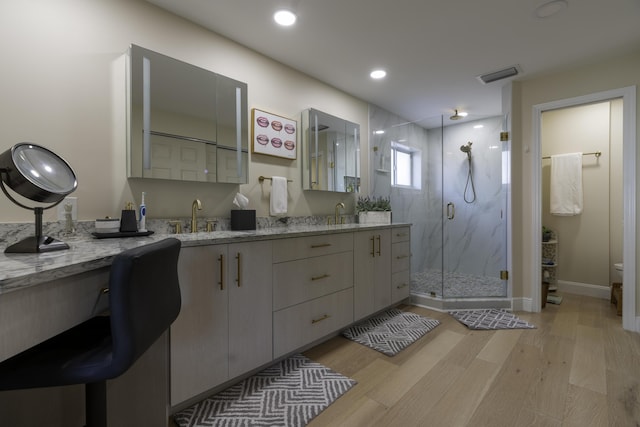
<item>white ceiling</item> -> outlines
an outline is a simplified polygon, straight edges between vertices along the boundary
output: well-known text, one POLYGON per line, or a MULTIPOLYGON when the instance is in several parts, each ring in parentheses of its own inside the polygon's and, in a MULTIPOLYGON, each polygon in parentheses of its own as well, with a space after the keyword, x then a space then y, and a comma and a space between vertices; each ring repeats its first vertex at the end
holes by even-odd
POLYGON ((397 114, 411 122, 442 115, 450 116, 455 108, 469 112, 469 119, 501 114, 501 88, 508 79, 484 85, 477 80, 476 76, 518 64, 521 68, 520 80, 574 65, 599 60, 640 47, 640 0, 567 0, 569 6, 547 19, 536 18, 534 12, 536 6, 549 0, 146 0, 339 89, 397 114), (299 16, 294 27, 282 28, 273 23, 272 14, 278 6, 293 7, 299 16), (388 75, 383 81, 374 81, 367 76, 374 67, 386 68, 388 75))

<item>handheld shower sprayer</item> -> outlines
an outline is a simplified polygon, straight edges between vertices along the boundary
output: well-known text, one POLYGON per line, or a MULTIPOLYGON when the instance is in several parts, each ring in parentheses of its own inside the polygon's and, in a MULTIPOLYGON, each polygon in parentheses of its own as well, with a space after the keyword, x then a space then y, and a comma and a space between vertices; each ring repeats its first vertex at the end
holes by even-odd
POLYGON ((471 148, 472 142, 470 141, 466 144, 461 146, 460 149, 463 152, 467 154, 469 161, 471 158, 471 148))
POLYGON ((472 172, 471 151, 472 142, 470 141, 466 144, 461 146, 460 149, 463 152, 467 154, 468 164, 468 168, 467 181, 465 187, 463 198, 466 203, 473 203, 476 199, 476 195, 472 172), (467 192, 470 186, 471 192, 471 197, 467 198, 467 192))

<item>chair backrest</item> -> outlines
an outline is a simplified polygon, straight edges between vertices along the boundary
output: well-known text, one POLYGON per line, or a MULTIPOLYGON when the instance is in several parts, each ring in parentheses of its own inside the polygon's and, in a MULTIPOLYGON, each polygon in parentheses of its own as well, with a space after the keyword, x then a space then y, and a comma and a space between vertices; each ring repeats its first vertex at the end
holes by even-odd
POLYGON ((177 270, 177 265, 181 242, 173 237, 164 240, 122 252, 114 258, 110 271, 109 292, 113 356, 111 379, 123 373, 164 333, 179 314, 181 306, 181 298, 177 270))

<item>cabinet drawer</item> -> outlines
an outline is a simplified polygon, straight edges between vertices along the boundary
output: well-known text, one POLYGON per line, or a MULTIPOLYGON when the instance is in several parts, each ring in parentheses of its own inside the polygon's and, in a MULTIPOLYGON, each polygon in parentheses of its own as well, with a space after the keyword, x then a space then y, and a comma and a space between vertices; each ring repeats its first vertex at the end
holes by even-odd
POLYGON ((353 254, 352 251, 286 262, 273 265, 273 311, 277 310, 309 300, 333 293, 353 286, 353 254))
POLYGON ((336 233, 338 234, 322 235, 273 240, 273 262, 276 263, 330 254, 353 250, 353 233, 336 233))
POLYGON ((410 227, 398 227, 391 230, 392 234, 392 243, 402 242, 406 241, 410 241, 410 227))
POLYGON ((303 346, 345 327, 353 322, 353 289, 347 289, 278 311, 273 313, 274 347, 274 358, 282 356, 303 346))
POLYGON ((411 253, 410 242, 406 241, 407 242, 394 243, 392 246, 392 273, 410 269, 410 265, 411 253))
POLYGON ((392 274, 392 287, 391 291, 392 297, 392 303, 396 303, 410 296, 410 271, 408 270, 407 270, 392 274))

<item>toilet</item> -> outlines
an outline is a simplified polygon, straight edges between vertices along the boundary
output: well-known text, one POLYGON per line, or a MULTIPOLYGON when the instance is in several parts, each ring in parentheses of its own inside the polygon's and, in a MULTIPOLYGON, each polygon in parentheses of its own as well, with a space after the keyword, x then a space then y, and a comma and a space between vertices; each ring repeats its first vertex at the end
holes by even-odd
POLYGON ((615 262, 614 267, 619 278, 622 280, 623 276, 623 263, 616 263, 615 262))

